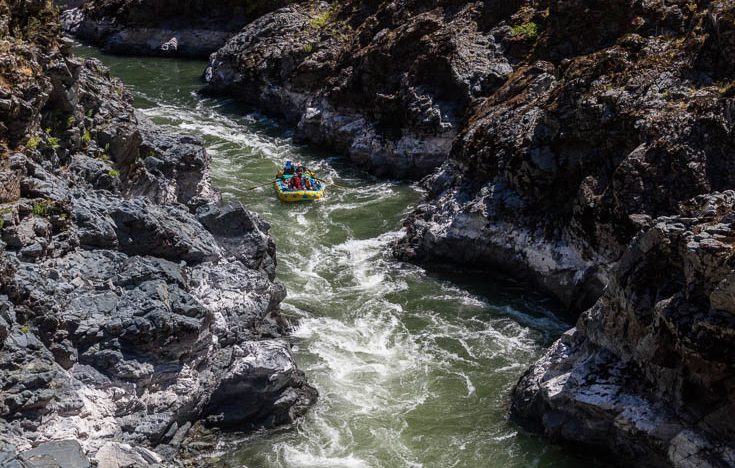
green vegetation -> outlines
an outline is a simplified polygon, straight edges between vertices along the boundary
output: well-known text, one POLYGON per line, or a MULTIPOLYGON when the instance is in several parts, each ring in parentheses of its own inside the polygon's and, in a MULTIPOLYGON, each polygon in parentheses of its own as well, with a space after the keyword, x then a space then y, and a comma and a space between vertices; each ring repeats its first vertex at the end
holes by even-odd
POLYGON ((735 85, 735 81, 731 81, 722 80, 715 82, 715 85, 720 93, 725 93, 729 90, 735 85))
POLYGON ((115 169, 112 169, 108 170, 107 174, 112 177, 119 177, 120 175, 120 171, 115 169))
POLYGON ((32 150, 37 148, 40 140, 37 136, 31 136, 26 143, 27 148, 32 150))
POLYGON ((334 13, 333 8, 326 11, 317 15, 311 19, 310 23, 311 29, 323 29, 328 24, 334 13))
POLYGON ((538 25, 532 21, 528 21, 520 25, 513 26, 511 31, 514 37, 520 37, 526 39, 536 39, 538 36, 538 25))
POLYGON ((74 125, 75 121, 75 119, 73 115, 69 115, 67 119, 66 120, 66 124, 67 128, 71 127, 74 125))
POLYGON ((20 329, 21 333, 26 334, 27 334, 31 331, 30 330, 28 326, 29 325, 23 325, 20 329))
POLYGON ((7 208, 0 209, 0 230, 2 230, 4 226, 5 218, 4 220, 4 215, 9 214, 13 212, 13 208, 9 207, 5 207, 7 208))
POLYGON ((308 54, 312 52, 314 47, 314 44, 312 43, 306 43, 308 44, 304 44, 303 49, 304 52, 308 54))
POLYGON ((82 137, 82 141, 86 144, 90 143, 91 139, 91 134, 89 129, 86 129, 83 134, 82 137))
POLYGON ((57 137, 49 137, 48 140, 49 147, 50 147, 54 150, 58 149, 60 147, 59 140, 57 137))
POLYGON ((33 203, 32 210, 33 215, 41 217, 45 217, 49 215, 49 209, 53 206, 53 202, 49 200, 41 200, 33 203))

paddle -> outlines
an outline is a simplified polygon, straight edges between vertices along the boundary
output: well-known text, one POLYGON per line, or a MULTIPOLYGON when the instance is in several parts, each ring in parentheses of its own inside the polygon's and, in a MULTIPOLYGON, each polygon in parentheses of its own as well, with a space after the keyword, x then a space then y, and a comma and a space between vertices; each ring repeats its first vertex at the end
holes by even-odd
POLYGON ((263 187, 274 184, 273 183, 273 181, 271 181, 265 184, 259 185, 245 189, 245 191, 248 191, 263 187))
POLYGON ((314 177, 314 179, 321 182, 326 184, 331 185, 338 188, 348 188, 348 187, 337 184, 333 182, 329 182, 323 179, 318 178, 314 177))
MULTIPOLYGON (((312 177, 316 180, 326 184, 329 185, 340 188, 347 188, 349 187, 344 186, 315 177, 312 177)), ((273 180, 269 182, 264 184, 251 187, 245 189, 245 191, 248 191, 274 184, 273 183, 273 180)))

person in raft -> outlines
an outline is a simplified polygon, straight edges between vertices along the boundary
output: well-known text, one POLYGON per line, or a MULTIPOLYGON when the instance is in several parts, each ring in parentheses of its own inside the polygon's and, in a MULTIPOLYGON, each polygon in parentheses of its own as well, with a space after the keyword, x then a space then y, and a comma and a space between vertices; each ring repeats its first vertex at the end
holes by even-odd
POLYGON ((291 177, 288 184, 288 188, 291 190, 302 190, 303 186, 303 181, 302 174, 297 172, 294 176, 291 177))

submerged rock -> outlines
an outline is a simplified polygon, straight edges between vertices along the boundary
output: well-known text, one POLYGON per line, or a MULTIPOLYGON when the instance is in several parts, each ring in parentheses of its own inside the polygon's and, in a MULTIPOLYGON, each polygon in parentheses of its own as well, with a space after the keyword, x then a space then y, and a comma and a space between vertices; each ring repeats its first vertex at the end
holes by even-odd
POLYGON ((241 431, 291 422, 303 413, 317 396, 294 363, 282 328, 272 323, 286 290, 275 279, 275 247, 265 222, 239 204, 221 206, 208 178, 209 157, 198 139, 166 135, 159 127, 135 115, 128 92, 98 61, 73 58, 59 41, 55 10, 44 2, 24 2, 25 8, 0 2, 0 12, 8 21, 0 23, 0 32, 10 45, 7 59, 13 66, 0 69, 0 95, 9 95, 10 107, 0 110, 0 179, 8 183, 0 195, 0 382, 0 431, 11 448, 0 447, 0 457, 12 466, 89 466, 89 458, 100 467, 172 464, 189 429, 198 421, 241 431), (15 36, 19 26, 37 22, 46 26, 32 35, 15 36))

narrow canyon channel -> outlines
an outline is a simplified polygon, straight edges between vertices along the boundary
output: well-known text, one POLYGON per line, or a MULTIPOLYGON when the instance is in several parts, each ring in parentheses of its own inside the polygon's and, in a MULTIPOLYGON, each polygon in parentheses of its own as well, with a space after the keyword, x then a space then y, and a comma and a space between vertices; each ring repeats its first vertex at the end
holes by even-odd
POLYGON ((401 235, 401 220, 423 197, 416 185, 377 179, 355 169, 337 154, 293 143, 289 128, 227 101, 196 96, 205 62, 168 59, 111 57, 81 45, 75 53, 99 58, 133 91, 139 111, 174 133, 194 134, 203 140, 213 159, 213 179, 226 198, 239 200, 268 220, 278 248, 278 277, 289 291, 282 308, 294 326, 292 341, 296 360, 320 395, 318 403, 294 426, 242 435, 235 444, 223 444, 220 456, 227 466, 272 467, 554 467, 599 466, 602 461, 521 432, 507 420, 510 390, 524 370, 574 321, 561 308, 523 284, 447 271, 432 272, 393 259, 389 244, 401 235), (285 159, 302 162, 339 187, 330 187, 325 200, 296 206, 279 203, 269 185, 252 190, 247 188, 267 183, 285 159))

